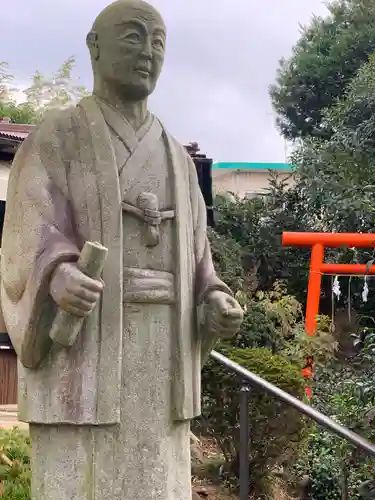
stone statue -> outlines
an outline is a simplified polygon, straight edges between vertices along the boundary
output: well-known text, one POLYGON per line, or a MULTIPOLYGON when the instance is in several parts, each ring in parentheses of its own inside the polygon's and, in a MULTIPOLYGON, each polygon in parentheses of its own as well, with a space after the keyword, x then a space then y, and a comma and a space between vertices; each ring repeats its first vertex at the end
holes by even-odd
POLYGON ((19 149, 10 172, 2 247, 2 308, 6 326, 20 361, 19 390, 19 419, 29 422, 32 442, 33 495, 36 500, 186 500, 191 499, 189 435, 190 420, 200 414, 200 381, 201 361, 219 337, 233 336, 242 322, 242 311, 228 287, 216 276, 206 235, 206 211, 192 160, 185 150, 147 109, 147 98, 154 90, 163 65, 167 32, 159 12, 142 0, 118 0, 100 12, 87 38, 94 75, 94 95, 85 98, 75 107, 49 114, 19 149), (59 310, 85 319, 73 346, 65 347, 50 339, 51 328, 59 310), (86 275, 76 263, 86 242, 99 242, 109 251, 100 280, 86 275))

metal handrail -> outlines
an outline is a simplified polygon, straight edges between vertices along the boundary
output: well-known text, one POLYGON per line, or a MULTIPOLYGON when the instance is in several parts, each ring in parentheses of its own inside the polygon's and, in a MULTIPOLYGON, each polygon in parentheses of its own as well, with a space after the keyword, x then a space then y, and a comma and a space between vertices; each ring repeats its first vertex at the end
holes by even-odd
POLYGON ((240 418, 240 441, 241 445, 240 456, 240 500, 248 500, 249 486, 249 414, 248 410, 250 387, 255 386, 271 394, 279 400, 291 406, 329 431, 343 438, 362 450, 371 455, 375 456, 375 444, 331 419, 322 413, 274 385, 270 383, 239 365, 216 351, 211 351, 211 357, 237 375, 245 382, 241 387, 240 418))

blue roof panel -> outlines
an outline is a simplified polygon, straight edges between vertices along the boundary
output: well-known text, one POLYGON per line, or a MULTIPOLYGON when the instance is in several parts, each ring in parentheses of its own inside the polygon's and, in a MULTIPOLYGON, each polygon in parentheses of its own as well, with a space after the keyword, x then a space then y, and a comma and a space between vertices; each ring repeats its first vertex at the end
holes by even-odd
POLYGON ((293 169, 293 165, 286 163, 257 163, 235 162, 219 162, 213 164, 212 169, 232 169, 265 170, 271 170, 286 171, 291 172, 293 169))

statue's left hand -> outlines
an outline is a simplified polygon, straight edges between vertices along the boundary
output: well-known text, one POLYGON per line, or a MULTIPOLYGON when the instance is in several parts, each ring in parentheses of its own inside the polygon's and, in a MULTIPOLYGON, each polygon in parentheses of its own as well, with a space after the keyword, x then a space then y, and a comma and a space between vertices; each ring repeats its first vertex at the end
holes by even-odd
POLYGON ((206 326, 213 332, 222 338, 231 338, 239 329, 243 320, 243 311, 240 305, 234 298, 222 291, 212 291, 207 300, 206 319, 206 326))

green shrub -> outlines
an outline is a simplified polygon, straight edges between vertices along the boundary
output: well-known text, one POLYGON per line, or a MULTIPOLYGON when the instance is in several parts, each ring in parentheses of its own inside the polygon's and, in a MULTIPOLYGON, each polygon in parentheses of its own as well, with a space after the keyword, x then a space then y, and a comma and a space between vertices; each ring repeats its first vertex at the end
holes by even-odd
POLYGON ((237 335, 227 343, 233 347, 246 348, 251 348, 266 347, 273 350, 280 344, 280 335, 273 319, 268 313, 266 306, 263 302, 257 301, 251 301, 247 307, 247 309, 243 323, 237 335))
MULTIPOLYGON (((264 487, 270 470, 279 464, 287 467, 293 463, 308 431, 308 423, 295 410, 253 387, 251 390, 249 414, 250 420, 250 464, 251 488, 259 493, 264 487)), ((231 472, 238 477, 239 427, 239 382, 238 377, 210 358, 202 374, 203 403, 202 416, 199 422, 202 432, 215 438, 230 466, 231 472)), ((264 348, 249 349, 233 348, 221 344, 218 349, 232 360, 300 399, 304 398, 305 383, 300 368, 281 357, 264 348)))
POLYGON ((274 283, 272 289, 266 292, 259 291, 252 295, 250 295, 245 292, 237 292, 236 297, 246 312, 243 323, 237 335, 225 343, 231 347, 252 348, 266 347, 276 353, 283 349, 285 344, 289 342, 301 328, 304 329, 302 307, 295 297, 288 295, 284 283, 280 281, 274 283))
MULTIPOLYGON (((297 480, 307 474, 311 480, 311 500, 339 500, 346 497, 352 500, 362 500, 367 497, 360 491, 367 485, 363 482, 373 479, 374 459, 366 455, 348 444, 345 440, 336 437, 319 427, 314 427, 309 437, 305 453, 300 456, 294 468, 297 480)), ((375 438, 375 431, 373 423, 375 392, 375 379, 372 367, 363 370, 356 364, 352 367, 348 362, 344 365, 337 363, 331 363, 323 367, 317 366, 313 389, 312 403, 316 408, 350 429, 374 442, 375 438)))
POLYGON ((11 467, 3 463, 0 466, 0 482, 2 490, 1 500, 31 500, 31 480, 30 457, 30 441, 28 435, 18 429, 14 429, 10 431, 0 430, 0 452, 10 459, 14 463, 11 467))
POLYGON ((229 235, 220 234, 210 228, 208 230, 208 235, 211 247, 211 250, 216 271, 220 274, 221 278, 235 291, 242 288, 245 274, 243 266, 243 250, 240 244, 229 235))

